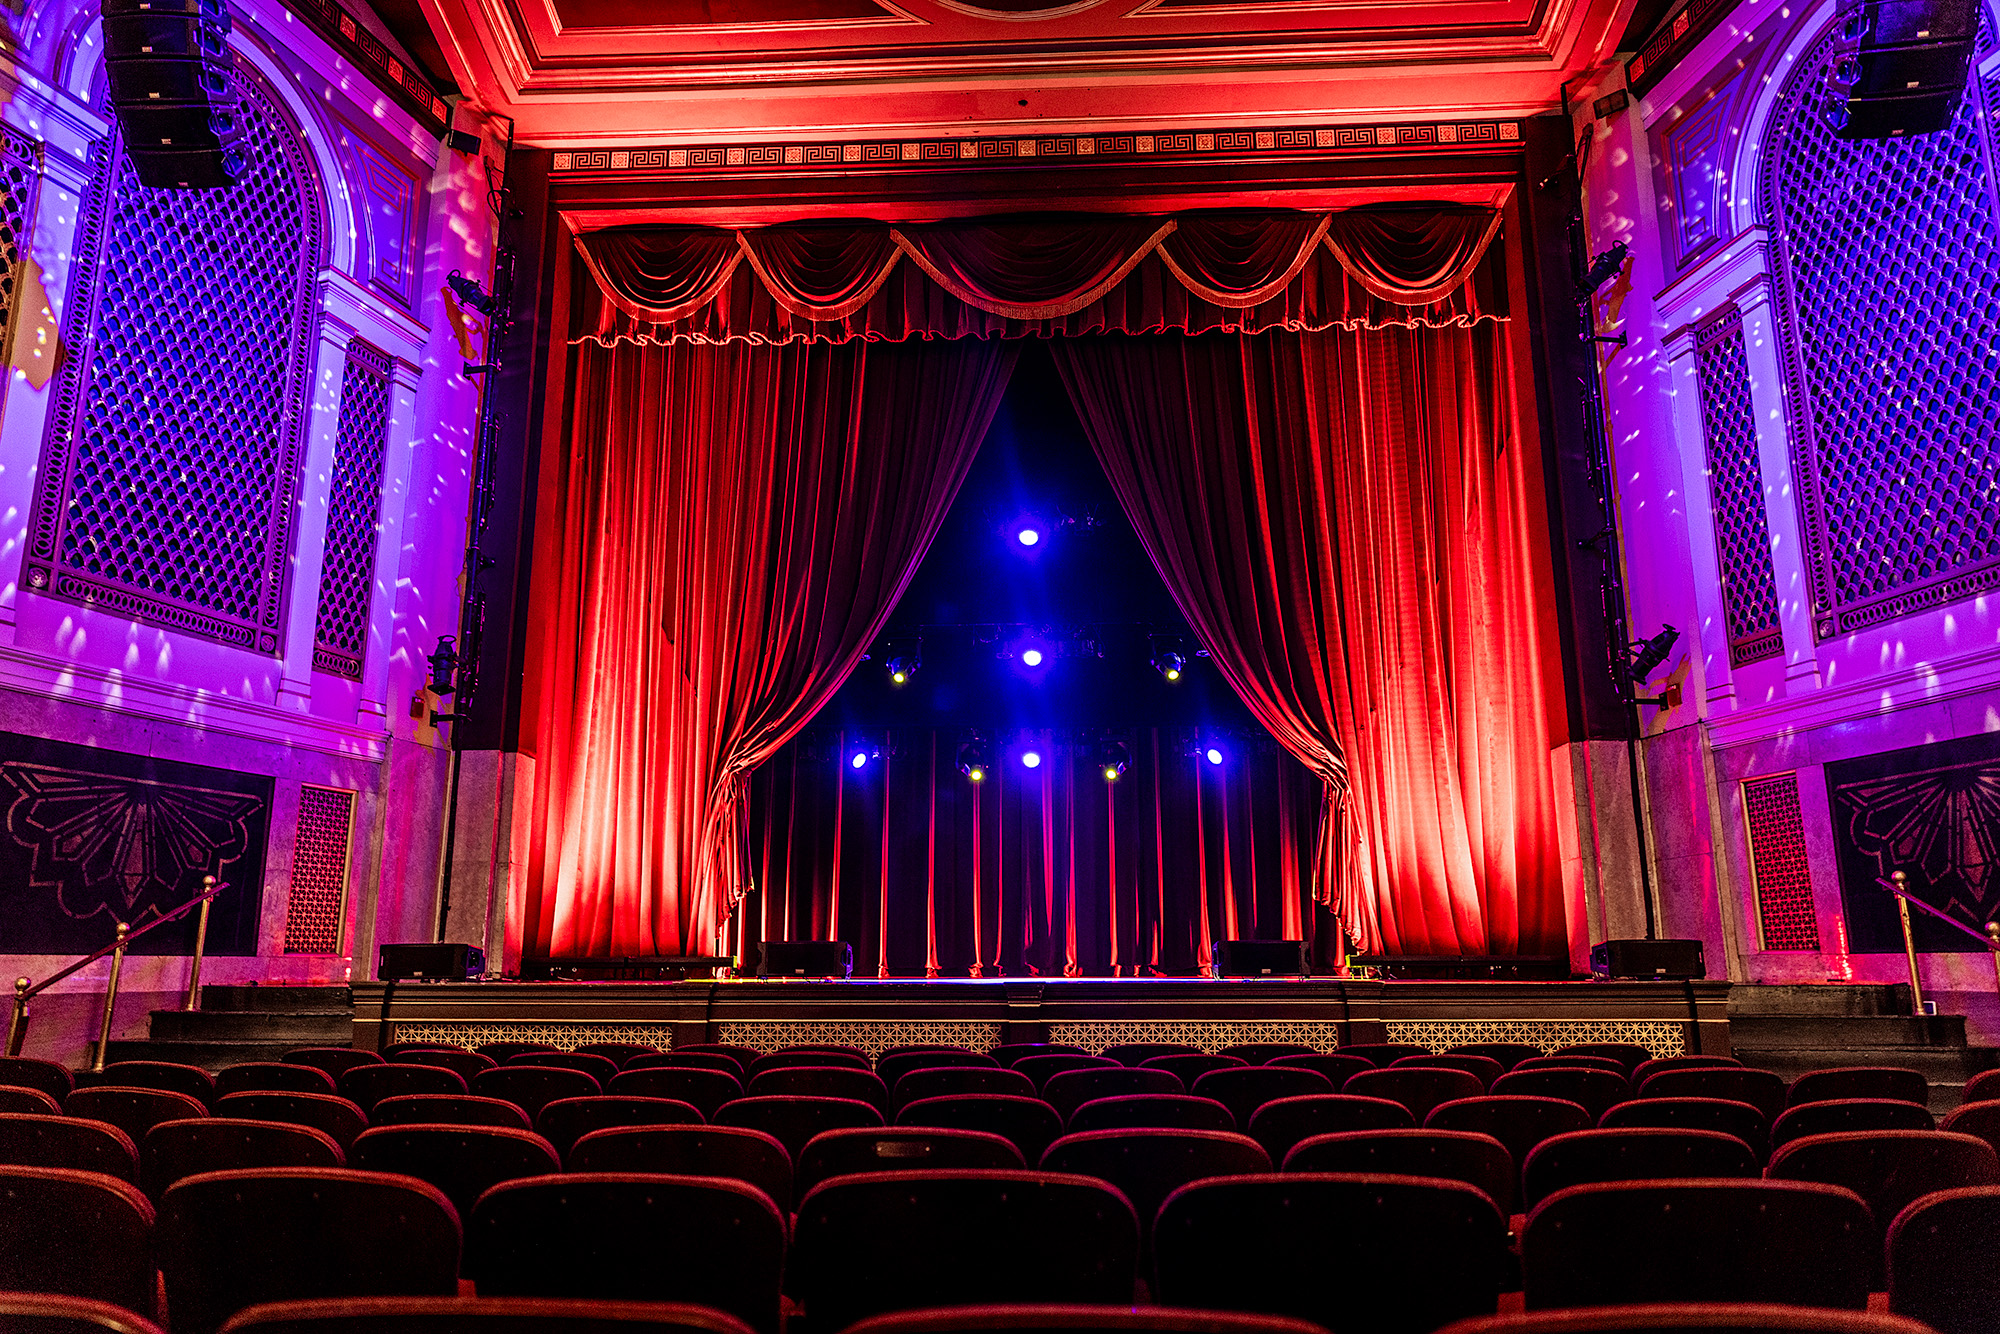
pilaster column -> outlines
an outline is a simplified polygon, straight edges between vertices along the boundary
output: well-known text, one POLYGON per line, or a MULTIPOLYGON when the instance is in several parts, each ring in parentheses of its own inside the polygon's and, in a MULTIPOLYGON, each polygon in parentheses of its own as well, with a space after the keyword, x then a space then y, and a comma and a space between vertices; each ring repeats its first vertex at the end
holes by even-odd
POLYGON ((1734 296, 1741 314, 1765 498, 1766 519, 1771 539, 1784 649, 1787 694, 1799 694, 1819 689, 1821 682, 1814 631, 1811 589, 1797 511, 1783 365, 1779 354, 1768 274, 1761 273, 1734 296))

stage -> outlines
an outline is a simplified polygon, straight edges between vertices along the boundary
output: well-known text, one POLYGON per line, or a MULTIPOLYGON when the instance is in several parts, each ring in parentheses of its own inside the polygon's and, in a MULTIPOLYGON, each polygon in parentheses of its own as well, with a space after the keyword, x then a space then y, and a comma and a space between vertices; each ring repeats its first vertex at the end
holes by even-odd
POLYGON ((1332 979, 1025 979, 781 981, 354 983, 355 1046, 376 1051, 391 1042, 446 1041, 467 1046, 500 1041, 538 1041, 569 1049, 589 1042, 630 1041, 665 1047, 707 1041, 731 1042, 763 1050, 808 1043, 850 1044, 873 1055, 903 1044, 949 1044, 985 1050, 1004 1042, 1052 1041, 1095 1052, 1127 1042, 1180 1042, 1211 1051, 1242 1042, 1296 1042, 1323 1050, 1352 1042, 1402 1041, 1439 1050, 1474 1042, 1527 1042, 1548 1050, 1583 1042, 1634 1042, 1656 1054, 1730 1055, 1727 981, 1642 982, 1385 981, 1332 979))

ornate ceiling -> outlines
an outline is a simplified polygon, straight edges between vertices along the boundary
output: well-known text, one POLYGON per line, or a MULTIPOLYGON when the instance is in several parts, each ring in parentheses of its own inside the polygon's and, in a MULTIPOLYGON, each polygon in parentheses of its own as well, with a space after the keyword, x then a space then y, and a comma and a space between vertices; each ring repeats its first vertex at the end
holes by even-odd
POLYGON ((1371 120, 1520 117, 1554 107, 1560 83, 1607 57, 1624 31, 1633 0, 979 0, 420 0, 455 80, 479 104, 518 119, 517 141, 551 147, 640 145, 827 137, 974 136, 1332 124, 1371 120))

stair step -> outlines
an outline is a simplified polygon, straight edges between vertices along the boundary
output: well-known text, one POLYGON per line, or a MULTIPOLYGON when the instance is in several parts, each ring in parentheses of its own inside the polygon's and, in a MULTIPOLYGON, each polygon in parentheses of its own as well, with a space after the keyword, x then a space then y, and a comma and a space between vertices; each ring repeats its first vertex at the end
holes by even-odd
POLYGON ((1827 1017, 1909 1016, 1913 1007, 1908 984, 1874 985, 1832 984, 1753 984, 1732 986, 1727 1005, 1732 1022, 1748 1016, 1778 1016, 1790 1018, 1827 1017))
POLYGON ((352 989, 345 985, 274 985, 205 985, 202 989, 202 1007, 206 1012, 227 1011, 337 1012, 352 1014, 352 989))
POLYGON ((1815 1047, 1896 1048, 1963 1047, 1967 1044, 1964 1015, 1915 1016, 1865 1015, 1830 1017, 1815 1015, 1731 1015, 1730 1021, 1731 1045, 1762 1048, 1815 1047))
POLYGON ((250 1011, 197 1011, 161 1010, 152 1012, 148 1035, 155 1041, 179 1042, 254 1041, 274 1042, 289 1041, 296 1045, 311 1045, 335 1038, 344 1044, 351 1036, 352 1012, 315 1010, 290 1012, 272 1010, 250 1011))

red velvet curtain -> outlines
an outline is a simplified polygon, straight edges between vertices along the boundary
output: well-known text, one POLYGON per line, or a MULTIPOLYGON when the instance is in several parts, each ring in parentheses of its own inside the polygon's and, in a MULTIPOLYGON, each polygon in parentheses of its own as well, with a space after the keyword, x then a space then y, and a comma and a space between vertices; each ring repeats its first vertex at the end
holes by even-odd
POLYGON ((1310 934, 1303 862, 1309 858, 1321 800, 1316 778, 1273 743, 1202 738, 1201 745, 1228 744, 1224 765, 1211 765, 1197 753, 1194 729, 1143 729, 1122 735, 1133 761, 1119 781, 1106 783, 1097 766, 1096 741, 1025 729, 996 749, 990 778, 975 785, 956 769, 959 733, 921 730, 840 734, 814 729, 801 735, 758 770, 753 780, 752 845, 762 939, 843 939, 854 945, 856 976, 1188 976, 1209 974, 1211 941, 1232 938, 1299 939, 1310 934), (843 761, 857 750, 874 757, 860 770, 843 761), (1035 769, 1019 763, 1029 749, 1043 758, 1035 769))
POLYGON ((1362 950, 1413 954, 1566 953, 1554 795, 1549 770, 1549 644, 1536 605, 1535 519, 1540 478, 1532 447, 1514 438, 1505 329, 1491 324, 1467 329, 1406 329, 1226 337, 1103 338, 1056 343, 1056 358, 1114 488, 1179 604, 1226 678, 1275 738, 1324 780, 1327 805, 1312 867, 1316 898, 1332 902, 1351 941, 1362 950))
POLYGON ((875 345, 859 344, 582 346, 572 352, 573 417, 559 494, 544 499, 562 532, 560 559, 538 608, 546 650, 529 863, 511 924, 526 955, 702 954, 746 879, 747 776, 805 724, 848 675, 883 624, 936 531, 981 441, 1012 367, 1013 351, 1001 343, 875 345))

